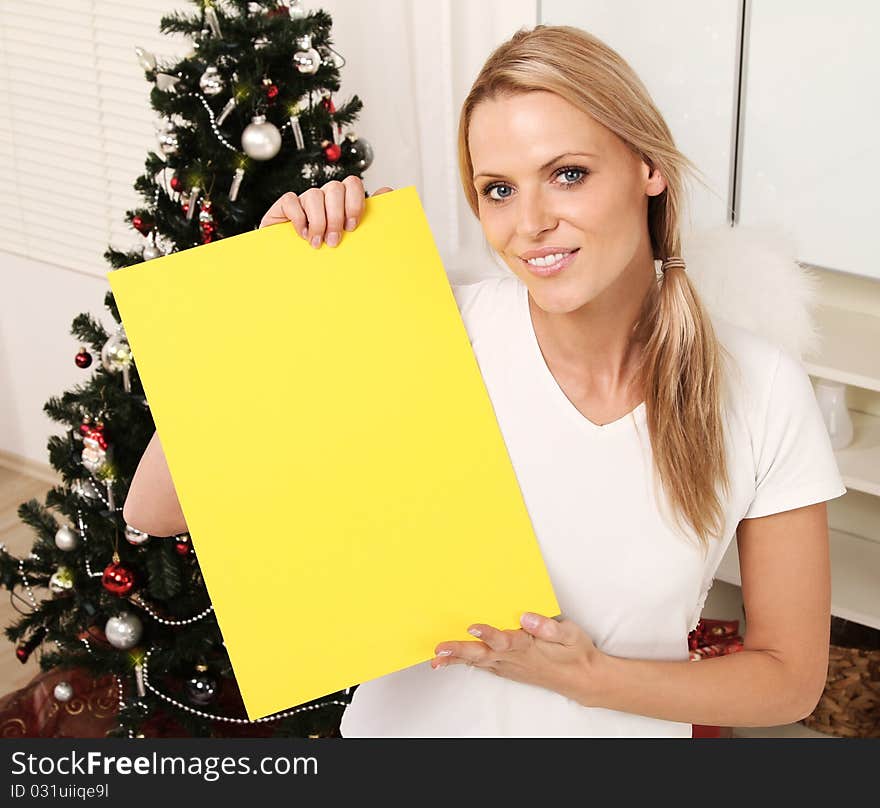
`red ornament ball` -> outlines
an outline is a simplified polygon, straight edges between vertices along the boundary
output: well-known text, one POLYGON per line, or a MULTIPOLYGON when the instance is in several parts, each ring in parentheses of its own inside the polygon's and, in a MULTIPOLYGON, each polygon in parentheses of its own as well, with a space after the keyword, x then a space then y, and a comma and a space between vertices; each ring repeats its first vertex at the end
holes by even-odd
POLYGON ((191 550, 191 544, 189 534, 185 534, 175 538, 174 546, 177 553, 182 556, 185 556, 189 554, 191 550))
POLYGON ((341 147, 337 144, 334 143, 327 146, 324 150, 325 158, 330 162, 337 162, 341 156, 341 147))
POLYGON ((266 87, 266 96, 269 102, 274 102, 277 98, 279 94, 279 89, 275 84, 271 84, 266 87))
POLYGON ((133 589, 135 585, 135 576, 133 572, 118 562, 111 562, 104 570, 102 578, 102 584, 106 590, 115 595, 121 597, 128 595, 133 589))
POLYGON ((83 348, 76 354, 75 359, 76 365, 80 368, 86 368, 90 366, 92 362, 92 356, 83 348))
POLYGON ((139 216, 134 216, 131 221, 132 226, 143 235, 147 235, 152 228, 152 223, 139 216))
POLYGON ((184 185, 182 179, 176 174, 170 179, 170 185, 174 191, 179 192, 183 190, 184 185))

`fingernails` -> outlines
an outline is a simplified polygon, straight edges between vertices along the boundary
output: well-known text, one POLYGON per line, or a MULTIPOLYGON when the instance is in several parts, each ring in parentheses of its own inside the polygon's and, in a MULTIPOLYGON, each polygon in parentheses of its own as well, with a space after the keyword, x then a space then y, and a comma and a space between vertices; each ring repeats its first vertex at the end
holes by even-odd
POLYGON ((480 630, 476 628, 470 628, 472 629, 468 629, 468 633, 476 637, 481 637, 482 635, 480 630))
POLYGON ((308 240, 308 230, 309 229, 305 228, 300 231, 301 236, 304 240, 308 240))
POLYGON ((310 243, 313 248, 317 248, 320 247, 321 241, 321 236, 317 235, 312 238, 310 243))
POLYGON ((351 231, 355 229, 356 225, 356 219, 352 217, 347 219, 345 223, 344 229, 347 231, 351 231))
POLYGON ((446 649, 438 652, 437 651, 437 656, 449 656, 453 653, 452 652, 451 650, 446 649))
POLYGON ((340 240, 340 234, 336 232, 332 232, 326 237, 326 242, 329 247, 334 247, 338 245, 340 240))
POLYGON ((521 618, 521 624, 526 628, 533 629, 537 627, 539 623, 539 619, 536 615, 529 613, 524 613, 521 618))

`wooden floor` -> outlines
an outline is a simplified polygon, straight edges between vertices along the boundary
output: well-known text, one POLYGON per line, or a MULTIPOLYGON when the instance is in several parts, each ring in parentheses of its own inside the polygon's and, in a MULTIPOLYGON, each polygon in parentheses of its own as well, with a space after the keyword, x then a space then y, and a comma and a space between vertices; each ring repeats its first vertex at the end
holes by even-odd
MULTIPOLYGON (((31 528, 20 521, 17 512, 20 505, 32 498, 44 503, 45 496, 51 485, 43 480, 21 474, 0 466, 0 540, 11 554, 18 557, 26 557, 33 546, 34 534, 31 528)), ((39 670, 37 654, 32 655, 28 662, 22 665, 14 654, 14 645, 7 640, 4 633, 0 633, 0 695, 24 686, 39 670)), ((19 617, 8 589, 0 589, 0 627, 4 628, 14 622, 19 617)), ((22 587, 15 589, 18 596, 14 601, 20 610, 25 608, 26 596, 22 587)), ((43 590, 33 590, 38 601, 47 596, 43 590)))

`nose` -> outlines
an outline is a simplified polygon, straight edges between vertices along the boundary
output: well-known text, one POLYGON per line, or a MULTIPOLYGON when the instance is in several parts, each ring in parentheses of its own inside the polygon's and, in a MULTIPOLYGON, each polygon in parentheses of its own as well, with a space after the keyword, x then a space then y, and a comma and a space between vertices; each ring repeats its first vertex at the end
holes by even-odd
POLYGON ((543 198, 539 190, 520 190, 519 195, 519 205, 517 226, 516 230, 517 234, 525 239, 532 239, 544 231, 555 228, 558 218, 549 207, 543 198))

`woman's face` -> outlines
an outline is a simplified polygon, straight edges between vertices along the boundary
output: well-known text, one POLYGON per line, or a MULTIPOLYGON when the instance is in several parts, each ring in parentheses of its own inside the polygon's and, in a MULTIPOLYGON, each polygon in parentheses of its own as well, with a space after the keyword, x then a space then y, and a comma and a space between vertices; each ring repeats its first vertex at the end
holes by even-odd
POLYGON ((614 283, 624 283, 647 267, 654 272, 647 223, 648 196, 661 193, 667 184, 618 137, 587 114, 551 92, 537 91, 485 101, 473 110, 469 133, 469 144, 482 228, 490 245, 525 284, 539 308, 552 313, 571 313, 597 298, 614 283), (529 252, 551 247, 553 253, 574 253, 563 259, 562 266, 532 266, 523 259, 529 252))

